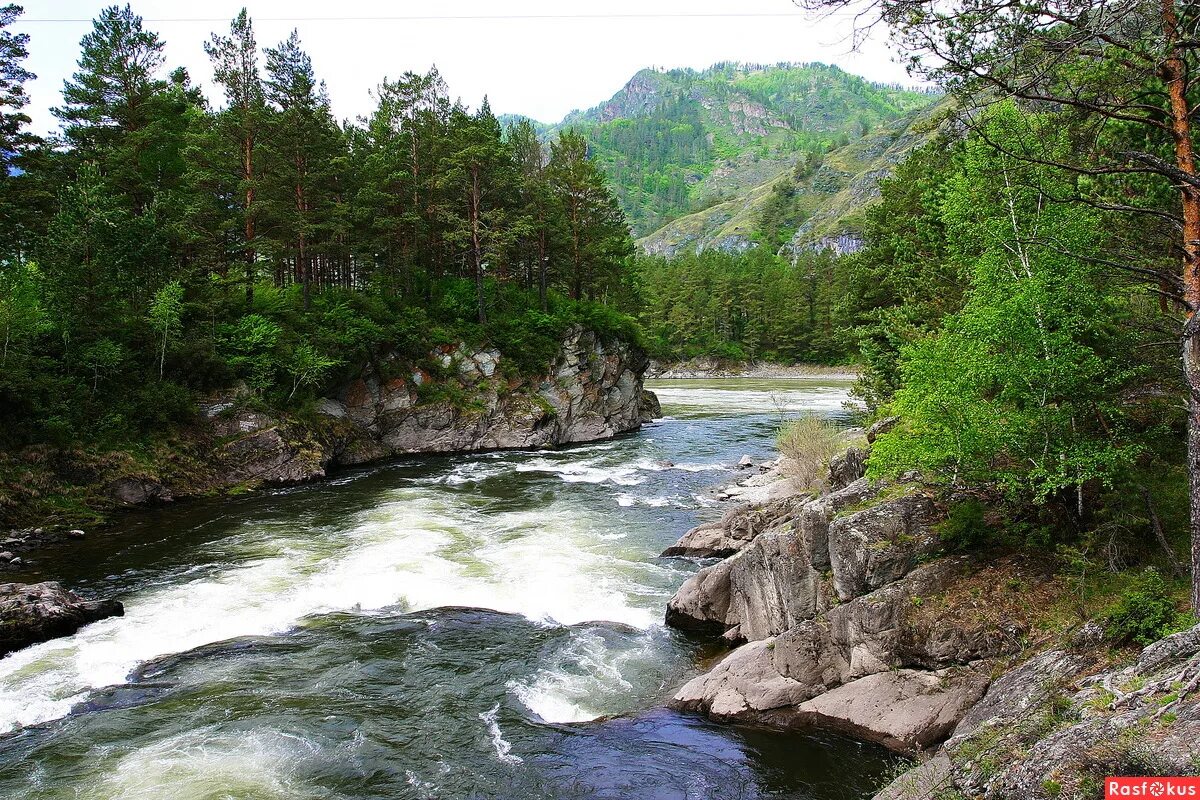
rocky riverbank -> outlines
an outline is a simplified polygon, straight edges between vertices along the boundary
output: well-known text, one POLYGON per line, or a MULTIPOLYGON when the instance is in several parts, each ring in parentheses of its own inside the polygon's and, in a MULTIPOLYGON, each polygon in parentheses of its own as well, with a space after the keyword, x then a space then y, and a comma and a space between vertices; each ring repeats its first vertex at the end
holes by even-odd
POLYGON ((109 511, 193 496, 238 492, 266 485, 292 484, 322 478, 330 470, 410 454, 550 447, 599 440, 631 432, 660 413, 656 397, 642 387, 648 360, 640 349, 622 340, 607 340, 577 325, 566 331, 556 354, 539 375, 521 375, 498 350, 460 344, 438 348, 416 363, 390 353, 363 367, 359 375, 303 413, 281 413, 265 408, 256 398, 235 391, 210 398, 201 405, 195 424, 169 440, 138 452, 85 452, 41 447, 6 456, 0 467, 0 513, 9 523, 26 526, 11 532, 3 548, 15 555, 62 537, 83 520, 98 524, 109 511))
POLYGON ((765 362, 730 361, 708 357, 697 357, 686 361, 670 362, 650 361, 645 378, 659 380, 743 378, 768 379, 786 379, 823 378, 835 380, 854 380, 859 375, 853 367, 804 364, 780 364, 765 362))
POLYGON ((885 799, 1094 797, 1095 776, 1154 766, 1157 775, 1200 771, 1192 743, 1200 736, 1200 714, 1193 694, 1200 686, 1200 627, 1152 645, 1133 663, 1110 649, 1096 624, 1044 625, 1049 610, 1066 604, 1068 588, 1049 560, 1017 553, 980 556, 945 554, 938 536, 947 511, 944 500, 914 480, 875 483, 863 477, 867 452, 854 448, 834 460, 826 491, 815 496, 787 483, 786 468, 745 481, 750 497, 718 520, 689 531, 664 556, 723 557, 692 576, 667 605, 668 625, 721 637, 734 649, 706 673, 690 681, 675 694, 673 705, 718 719, 793 729, 817 727, 874 742, 918 759, 918 764, 879 795, 885 799))

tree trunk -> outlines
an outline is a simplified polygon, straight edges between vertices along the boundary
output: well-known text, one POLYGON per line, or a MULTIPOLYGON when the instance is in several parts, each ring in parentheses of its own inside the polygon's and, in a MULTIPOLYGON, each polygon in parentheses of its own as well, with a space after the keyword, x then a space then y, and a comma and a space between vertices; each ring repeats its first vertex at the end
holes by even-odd
MULTIPOLYGON (((1182 356, 1185 379, 1188 387, 1187 466, 1189 476, 1191 560, 1191 602, 1193 611, 1200 613, 1200 313, 1200 195, 1194 187, 1185 183, 1180 186, 1183 217, 1183 285, 1188 317, 1182 336, 1182 356)), ((1197 175, 1195 153, 1190 128, 1190 107, 1186 93, 1188 76, 1179 41, 1179 23, 1174 0, 1162 0, 1161 4, 1167 56, 1161 67, 1161 76, 1168 88, 1176 166, 1188 175, 1197 175)))
POLYGON ((546 313, 548 309, 547 284, 548 259, 545 227, 543 225, 539 230, 538 264, 539 274, 539 299, 542 312, 546 313))
POLYGON ((245 253, 246 284, 245 291, 247 308, 253 305, 256 258, 256 254, 254 245, 255 229, 255 223, 252 214, 252 208, 255 197, 255 192, 253 186, 253 137, 246 136, 243 143, 243 177, 246 182, 246 187, 244 203, 244 232, 246 248, 245 253))
POLYGON ((486 317, 480 224, 482 187, 478 166, 472 169, 472 181, 471 194, 469 200, 469 217, 472 240, 472 250, 477 298, 477 317, 480 324, 486 323, 486 317))

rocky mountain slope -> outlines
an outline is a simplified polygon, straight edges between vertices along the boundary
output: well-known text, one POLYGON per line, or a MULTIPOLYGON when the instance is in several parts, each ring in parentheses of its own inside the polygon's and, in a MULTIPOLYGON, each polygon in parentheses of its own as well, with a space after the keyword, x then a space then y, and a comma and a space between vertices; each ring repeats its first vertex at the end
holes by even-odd
POLYGON ((880 800, 957 800, 961 798, 1081 798, 1097 796, 1098 781, 1106 774, 1194 774, 1200 771, 1193 744, 1200 731, 1200 627, 1163 639, 1132 660, 1111 649, 1098 625, 1077 623, 1048 633, 1047 614, 1068 602, 1068 589, 1049 561, 1021 554, 974 556, 943 553, 938 534, 946 509, 916 481, 872 482, 862 477, 867 451, 853 448, 833 462, 827 491, 814 497, 787 484, 786 468, 758 477, 732 493, 745 501, 718 520, 688 532, 666 555, 726 558, 702 569, 682 586, 668 606, 667 622, 679 628, 721 635, 734 649, 708 671, 680 688, 673 704, 715 718, 790 728, 816 727, 875 742, 918 759, 917 765, 880 793, 880 800))
POLYGON ((878 185, 909 152, 927 142, 936 131, 949 103, 944 101, 911 112, 855 141, 826 153, 817 168, 805 169, 802 161, 794 160, 781 164, 760 183, 739 189, 733 196, 707 208, 679 217, 638 240, 646 252, 670 256, 681 250, 719 249, 738 252, 761 242, 773 248, 777 243, 763 237, 763 222, 772 205, 781 206, 782 221, 790 232, 783 250, 830 249, 842 254, 856 251, 861 245, 860 235, 865 211, 879 195, 878 185))
MULTIPOLYGON (((711 243, 715 246, 733 246, 721 229, 781 178, 793 173, 798 164, 813 163, 815 157, 883 132, 892 137, 912 125, 913 113, 929 106, 937 98, 901 88, 876 85, 834 67, 818 64, 748 65, 725 63, 703 70, 640 71, 607 102, 587 111, 574 113, 546 131, 549 137, 567 126, 581 129, 591 141, 593 156, 608 176, 635 230, 649 249, 660 252, 686 244, 711 243), (703 209, 714 213, 689 221, 681 232, 672 227, 654 234, 667 223, 703 209)), ((837 193, 838 174, 860 175, 863 160, 879 158, 860 151, 853 162, 832 162, 817 183, 837 193)), ((751 232, 738 230, 744 240, 751 232)), ((882 139, 872 146, 879 151, 882 139)))

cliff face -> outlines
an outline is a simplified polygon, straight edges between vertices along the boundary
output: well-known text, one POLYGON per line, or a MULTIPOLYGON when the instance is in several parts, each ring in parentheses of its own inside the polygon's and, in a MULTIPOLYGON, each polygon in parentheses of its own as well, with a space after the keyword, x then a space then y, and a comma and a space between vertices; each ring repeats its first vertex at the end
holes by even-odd
POLYGON ((642 421, 642 375, 648 363, 644 354, 624 342, 605 343, 591 332, 575 327, 568 332, 555 359, 544 375, 515 385, 498 372, 502 357, 496 350, 473 350, 462 345, 439 352, 436 358, 448 375, 443 381, 466 402, 447 399, 422 404, 420 390, 430 377, 417 372, 384 380, 373 367, 345 388, 336 400, 325 401, 320 407, 323 414, 349 421, 354 430, 350 440, 334 455, 339 463, 354 463, 400 453, 462 451, 542 447, 603 439, 637 429, 642 421))
POLYGON ((330 466, 361 464, 398 455, 546 447, 604 439, 636 430, 643 421, 657 414, 657 401, 641 386, 648 360, 643 352, 624 341, 604 341, 593 332, 576 326, 567 331, 558 352, 543 375, 522 379, 507 378, 502 355, 493 349, 455 345, 431 353, 438 374, 411 367, 396 357, 385 358, 317 405, 319 425, 302 426, 236 407, 209 409, 212 429, 222 441, 214 452, 218 474, 230 483, 289 483, 321 477, 330 466))

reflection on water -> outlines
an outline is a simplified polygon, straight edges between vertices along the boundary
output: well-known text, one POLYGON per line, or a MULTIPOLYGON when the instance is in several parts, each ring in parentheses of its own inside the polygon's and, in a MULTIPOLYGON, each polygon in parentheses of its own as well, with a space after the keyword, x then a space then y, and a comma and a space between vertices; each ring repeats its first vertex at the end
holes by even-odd
POLYGON ((622 440, 562 450, 414 459, 339 476, 333 481, 230 500, 194 503, 130 517, 119 530, 64 547, 21 578, 57 577, 88 592, 120 595, 128 614, 0 660, 0 726, 13 733, 0 740, 0 796, 18 798, 715 797, 847 798, 868 795, 888 761, 878 750, 834 738, 775 734, 718 725, 658 708, 712 651, 661 625, 665 602, 697 564, 656 555, 702 516, 721 513, 700 498, 708 487, 731 477, 739 456, 767 457, 780 416, 806 410, 839 413, 846 387, 825 385, 759 386, 716 384, 659 389, 668 419, 622 440))

